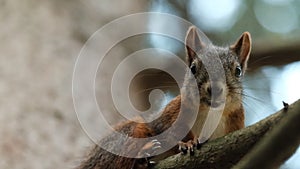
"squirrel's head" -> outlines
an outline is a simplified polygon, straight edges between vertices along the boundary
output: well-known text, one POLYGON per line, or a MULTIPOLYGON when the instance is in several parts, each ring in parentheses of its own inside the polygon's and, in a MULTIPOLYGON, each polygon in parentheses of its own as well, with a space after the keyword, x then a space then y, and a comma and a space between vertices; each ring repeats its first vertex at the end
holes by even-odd
POLYGON ((242 86, 241 81, 247 67, 247 62, 249 58, 251 49, 251 38, 248 32, 243 33, 239 39, 234 43, 230 46, 226 47, 221 47, 215 46, 211 44, 205 44, 201 39, 197 31, 196 27, 192 26, 188 31, 186 37, 185 43, 186 47, 186 62, 190 69, 187 73, 193 75, 197 81, 200 97, 201 106, 217 107, 224 103, 226 107, 233 104, 226 104, 229 103, 241 103, 242 95, 242 86), (212 77, 208 76, 211 75, 212 77))

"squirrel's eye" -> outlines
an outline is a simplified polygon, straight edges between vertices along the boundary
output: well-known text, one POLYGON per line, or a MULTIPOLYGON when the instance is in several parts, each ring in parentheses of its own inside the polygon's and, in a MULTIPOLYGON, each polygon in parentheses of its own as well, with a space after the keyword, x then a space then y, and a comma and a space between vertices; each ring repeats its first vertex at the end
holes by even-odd
POLYGON ((192 64, 190 68, 192 73, 195 74, 196 72, 196 65, 192 64))
POLYGON ((240 66, 237 66, 235 72, 235 76, 237 77, 241 77, 242 75, 242 70, 240 66))

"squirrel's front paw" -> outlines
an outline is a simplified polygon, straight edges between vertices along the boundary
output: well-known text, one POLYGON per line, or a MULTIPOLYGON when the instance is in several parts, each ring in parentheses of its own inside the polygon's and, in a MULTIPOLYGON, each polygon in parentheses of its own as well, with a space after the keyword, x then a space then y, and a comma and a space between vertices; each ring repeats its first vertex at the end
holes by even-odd
POLYGON ((152 166, 156 163, 155 162, 150 160, 150 157, 154 155, 152 154, 156 154, 157 150, 159 150, 161 147, 161 143, 157 140, 155 139, 151 141, 147 143, 146 143, 140 151, 138 155, 140 157, 144 157, 146 158, 140 159, 140 163, 147 163, 147 166, 152 166))
POLYGON ((194 148, 197 147, 195 148, 200 149, 202 145, 203 144, 207 142, 206 140, 204 143, 199 143, 201 142, 197 139, 193 139, 195 140, 190 140, 187 142, 183 142, 181 141, 177 144, 179 145, 179 149, 182 153, 183 154, 187 154, 188 151, 191 154, 189 155, 194 155, 194 148))
POLYGON ((161 148, 161 143, 157 140, 155 139, 145 144, 140 151, 138 155, 139 156, 143 156, 150 157, 154 154, 155 154, 157 150, 161 148))
POLYGON ((181 153, 183 154, 187 154, 188 151, 190 154, 190 155, 194 155, 194 148, 197 144, 195 141, 191 140, 187 141, 189 142, 184 142, 180 141, 178 144, 179 146, 179 151, 183 152, 181 153))

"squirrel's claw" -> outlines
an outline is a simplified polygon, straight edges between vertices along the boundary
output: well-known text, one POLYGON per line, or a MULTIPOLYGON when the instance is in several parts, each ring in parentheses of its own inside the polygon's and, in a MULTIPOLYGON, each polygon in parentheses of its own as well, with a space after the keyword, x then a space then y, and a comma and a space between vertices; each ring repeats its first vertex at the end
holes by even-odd
POLYGON ((151 146, 153 151, 154 151, 161 148, 161 143, 157 140, 155 139, 151 141, 152 145, 153 146, 151 146))
POLYGON ((202 145, 199 140, 198 138, 197 140, 197 144, 196 145, 197 149, 200 149, 202 145))
POLYGON ((200 140, 198 139, 196 139, 196 143, 197 141, 196 145, 197 149, 200 149, 204 143, 200 143, 200 140))
POLYGON ((208 139, 204 139, 205 141, 201 143, 200 144, 200 140, 198 139, 196 139, 196 143, 197 141, 196 145, 197 149, 199 149, 203 146, 202 145, 208 142, 208 139))

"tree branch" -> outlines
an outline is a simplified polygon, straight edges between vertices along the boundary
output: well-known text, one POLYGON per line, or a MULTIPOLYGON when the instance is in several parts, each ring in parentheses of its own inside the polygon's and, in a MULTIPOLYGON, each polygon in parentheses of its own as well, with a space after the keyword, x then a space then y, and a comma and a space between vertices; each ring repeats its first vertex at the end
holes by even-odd
MULTIPOLYGON (((154 166, 154 169, 170 169, 191 168, 189 169, 198 168, 230 168, 240 161, 242 157, 250 151, 256 143, 264 136, 266 132, 273 128, 280 120, 288 114, 295 115, 295 116, 300 114, 300 99, 298 101, 289 106, 288 110, 283 109, 276 113, 260 121, 255 124, 243 129, 236 131, 225 136, 208 142, 209 143, 204 144, 200 150, 196 151, 194 156, 184 155, 178 154, 158 162, 158 164, 154 166)), ((298 141, 298 145, 292 143, 290 146, 293 150, 297 148, 299 144, 299 131, 296 137, 289 137, 285 140, 285 144, 289 143, 292 140, 298 141)), ((295 121, 295 119, 292 119, 291 122, 286 122, 291 119, 291 117, 283 119, 282 123, 294 123, 299 125, 299 121, 295 121)), ((284 159, 291 155, 291 153, 287 153, 284 159)), ((288 133, 285 131, 281 131, 279 132, 288 133)), ((282 150, 282 148, 276 147, 278 149, 282 150)), ((255 168, 261 168, 260 166, 255 168)))
POLYGON ((300 122, 300 104, 296 104, 293 108, 292 107, 284 119, 269 133, 249 152, 233 169, 241 169, 264 168, 277 168, 285 162, 291 155, 295 153, 300 143, 300 136, 299 131, 300 125, 299 120, 300 122))

